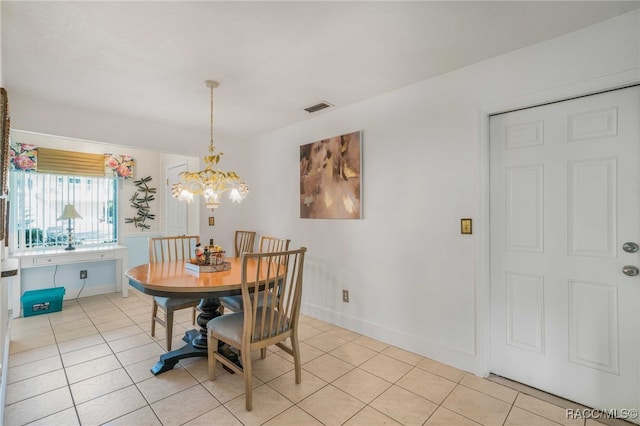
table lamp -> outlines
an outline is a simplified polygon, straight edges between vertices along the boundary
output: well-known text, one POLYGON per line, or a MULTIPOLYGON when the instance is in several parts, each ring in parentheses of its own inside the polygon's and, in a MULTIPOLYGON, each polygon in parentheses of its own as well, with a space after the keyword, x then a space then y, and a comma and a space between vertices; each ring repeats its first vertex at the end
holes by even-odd
POLYGON ((74 219, 82 218, 75 209, 73 205, 69 204, 64 207, 62 215, 57 219, 59 220, 68 219, 68 245, 64 250, 74 250, 75 248, 72 244, 72 231, 71 220, 74 219))

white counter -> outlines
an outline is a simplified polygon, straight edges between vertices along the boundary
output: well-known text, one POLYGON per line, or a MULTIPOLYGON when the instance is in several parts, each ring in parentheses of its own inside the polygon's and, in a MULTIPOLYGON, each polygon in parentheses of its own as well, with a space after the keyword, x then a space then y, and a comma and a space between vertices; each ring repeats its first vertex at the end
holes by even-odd
MULTIPOLYGON (((62 248, 54 250, 42 250, 32 251, 12 256, 10 260, 19 261, 19 270, 68 264, 75 264, 92 262, 111 261, 115 261, 115 285, 117 291, 121 291, 124 297, 128 297, 128 281, 124 274, 128 266, 128 255, 126 247, 118 245, 105 245, 96 247, 83 247, 79 246, 74 250, 65 250, 62 248)), ((22 293, 21 279, 15 279, 12 284, 11 299, 11 305, 14 319, 20 315, 20 297, 22 293)))

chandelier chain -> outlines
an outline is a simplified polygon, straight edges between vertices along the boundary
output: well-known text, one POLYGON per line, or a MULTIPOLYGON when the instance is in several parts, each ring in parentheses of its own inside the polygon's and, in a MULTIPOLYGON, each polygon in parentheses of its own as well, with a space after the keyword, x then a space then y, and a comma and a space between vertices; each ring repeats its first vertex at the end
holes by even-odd
POLYGON ((214 102, 213 95, 214 97, 213 91, 214 93, 214 86, 212 83, 210 86, 210 144, 209 151, 212 155, 215 149, 214 142, 214 135, 213 131, 214 125, 214 118, 213 114, 214 102))

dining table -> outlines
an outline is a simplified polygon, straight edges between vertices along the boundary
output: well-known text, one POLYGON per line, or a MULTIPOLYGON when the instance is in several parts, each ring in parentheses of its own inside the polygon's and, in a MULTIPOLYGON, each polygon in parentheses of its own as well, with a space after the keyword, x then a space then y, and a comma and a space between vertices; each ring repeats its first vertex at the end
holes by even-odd
MULTIPOLYGON (((204 272, 187 269, 185 260, 151 263, 139 265, 128 269, 125 273, 130 285, 143 293, 155 296, 175 298, 201 298, 198 306, 199 314, 196 322, 200 329, 188 330, 183 338, 185 345, 179 349, 171 351, 161 355, 159 361, 150 369, 154 376, 170 370, 181 360, 186 358, 207 356, 207 323, 212 319, 220 315, 218 297, 241 294, 242 276, 242 262, 241 257, 224 259, 229 263, 229 269, 215 272, 204 272)), ((247 259, 247 277, 255 277, 258 266, 254 259, 247 259)), ((234 362, 238 363, 237 354, 227 347, 218 349, 234 362)))

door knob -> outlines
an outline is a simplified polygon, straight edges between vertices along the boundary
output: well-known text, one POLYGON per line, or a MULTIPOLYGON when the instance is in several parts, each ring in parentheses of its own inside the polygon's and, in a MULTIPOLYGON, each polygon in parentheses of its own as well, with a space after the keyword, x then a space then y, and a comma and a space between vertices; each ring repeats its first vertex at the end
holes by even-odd
POLYGON ((630 276, 636 276, 638 275, 640 271, 638 268, 638 267, 631 265, 625 265, 624 267, 623 265, 622 271, 625 275, 630 276))
POLYGON ((639 248, 638 244, 637 244, 633 242, 625 242, 622 247, 625 252, 630 253, 634 253, 638 252, 639 248))

